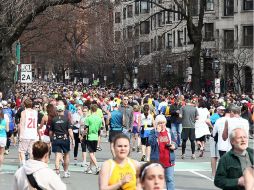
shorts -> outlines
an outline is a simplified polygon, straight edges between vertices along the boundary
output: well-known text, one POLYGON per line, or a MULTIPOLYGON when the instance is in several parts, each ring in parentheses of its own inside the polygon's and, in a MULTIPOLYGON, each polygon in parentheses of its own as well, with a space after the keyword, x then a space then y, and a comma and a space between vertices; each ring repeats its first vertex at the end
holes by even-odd
POLYGON ((122 131, 109 131, 109 141, 111 144, 114 140, 115 136, 119 135, 117 134, 122 134, 122 131))
POLYGON ((68 153, 70 150, 70 140, 68 139, 54 139, 52 143, 52 152, 57 153, 68 153))
POLYGON ((97 148, 97 145, 98 141, 91 141, 87 140, 87 148, 89 152, 89 153, 93 153, 96 152, 97 148))
POLYGON ((141 138, 141 145, 145 145, 146 147, 149 146, 150 146, 148 139, 148 137, 144 137, 146 138, 141 138))
POLYGON ((211 157, 215 157, 219 158, 219 154, 218 147, 217 143, 213 140, 215 139, 211 137, 210 140, 210 153, 211 157))
POLYGON ((87 140, 84 138, 81 142, 81 146, 82 152, 86 152, 87 150, 87 140))
POLYGON ((0 147, 3 148, 6 146, 7 138, 5 137, 0 137, 0 147))
POLYGON ((206 135, 203 136, 199 138, 196 138, 196 141, 204 141, 205 143, 206 139, 206 135))
POLYGON ((18 151, 21 152, 25 153, 27 152, 31 154, 32 152, 32 148, 33 144, 37 141, 34 139, 20 139, 18 151))
POLYGON ((139 134, 138 127, 137 126, 133 126, 132 133, 135 134, 139 134))
POLYGON ((186 140, 185 141, 189 139, 190 141, 194 141, 195 139, 195 128, 183 128, 182 131, 181 136, 182 140, 186 140))

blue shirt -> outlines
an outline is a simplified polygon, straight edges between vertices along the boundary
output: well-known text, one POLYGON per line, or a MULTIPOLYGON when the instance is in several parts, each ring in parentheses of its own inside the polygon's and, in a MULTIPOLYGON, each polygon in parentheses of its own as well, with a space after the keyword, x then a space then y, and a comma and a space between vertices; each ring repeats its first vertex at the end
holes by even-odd
POLYGON ((0 122, 0 137, 7 137, 6 132, 6 120, 5 119, 1 119, 0 122))
POLYGON ((213 126, 217 120, 221 117, 218 113, 214 113, 211 117, 210 115, 210 119, 213 126))
POLYGON ((110 125, 110 130, 113 131, 122 131, 123 121, 123 116, 122 112, 121 112, 118 110, 114 110, 111 112, 110 125))
POLYGON ((4 108, 3 111, 3 113, 7 115, 9 119, 9 130, 13 131, 14 129, 14 121, 13 116, 14 118, 14 113, 12 109, 10 108, 4 108))

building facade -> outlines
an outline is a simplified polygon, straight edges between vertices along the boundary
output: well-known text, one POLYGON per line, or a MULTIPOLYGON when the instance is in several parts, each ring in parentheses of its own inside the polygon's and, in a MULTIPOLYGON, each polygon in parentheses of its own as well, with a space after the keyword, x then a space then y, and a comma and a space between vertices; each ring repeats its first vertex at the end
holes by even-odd
MULTIPOLYGON (((128 1, 114 0, 114 43, 125 43, 129 57, 139 63, 139 68, 146 71, 139 74, 139 80, 146 80, 150 82, 159 81, 163 83, 174 78, 178 81, 186 82, 190 80, 188 71, 191 64, 190 54, 193 47, 188 36, 188 31, 186 23, 181 14, 163 10, 163 8, 174 10, 180 10, 173 1, 158 0, 148 1, 128 1)), ((239 76, 244 87, 244 91, 250 92, 254 90, 254 70, 252 58, 244 61, 238 59, 238 67, 224 55, 230 54, 233 59, 238 57, 238 53, 244 50, 246 54, 251 54, 253 47, 253 0, 206 0, 203 30, 202 34, 203 38, 200 62, 201 68, 201 85, 205 86, 207 81, 217 77, 212 66, 215 59, 220 61, 221 69, 218 75, 221 79, 223 91, 227 91, 228 81, 237 81, 236 73, 242 73, 239 76), (239 67, 240 61, 244 63, 239 67)), ((192 0, 193 7, 191 7, 194 23, 198 21, 199 7, 200 0, 192 0)))

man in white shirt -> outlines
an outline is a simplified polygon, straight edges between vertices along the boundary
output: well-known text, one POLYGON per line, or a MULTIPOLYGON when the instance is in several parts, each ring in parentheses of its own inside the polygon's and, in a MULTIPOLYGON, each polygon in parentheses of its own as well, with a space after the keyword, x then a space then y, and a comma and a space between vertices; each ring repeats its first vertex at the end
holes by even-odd
POLYGON ((228 107, 226 110, 225 108, 225 116, 218 119, 216 121, 214 125, 213 132, 213 137, 216 137, 217 135, 217 145, 219 152, 220 157, 228 151, 228 142, 229 144, 228 140, 224 141, 222 137, 222 135, 224 130, 226 119, 227 121, 230 117, 230 111, 228 107))
MULTIPOLYGON (((245 119, 240 116, 241 112, 241 108, 238 106, 234 105, 230 108, 231 110, 231 117, 226 120, 225 125, 225 126, 222 137, 225 142, 228 138, 230 133, 236 128, 242 128, 246 131, 247 137, 249 133, 249 124, 248 120, 245 119)), ((232 148, 231 144, 228 142, 228 151, 232 148)))
POLYGON ((19 153, 20 163, 23 164, 25 163, 25 154, 27 151, 30 155, 30 159, 32 156, 32 147, 37 138, 38 132, 37 124, 38 117, 38 113, 37 111, 32 109, 33 104, 32 100, 28 98, 24 101, 25 109, 25 110, 21 112, 21 116, 19 130, 19 139, 20 137, 19 150, 18 148, 19 153))

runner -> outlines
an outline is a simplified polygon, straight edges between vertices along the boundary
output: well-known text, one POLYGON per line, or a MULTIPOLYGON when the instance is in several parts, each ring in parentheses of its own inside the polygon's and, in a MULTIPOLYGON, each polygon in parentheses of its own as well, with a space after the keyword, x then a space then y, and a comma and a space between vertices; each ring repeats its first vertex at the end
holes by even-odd
POLYGON ((9 124, 8 119, 9 119, 8 117, 4 115, 3 108, 3 106, 0 102, 0 169, 1 171, 1 166, 3 162, 4 158, 4 152, 7 140, 7 136, 6 133, 8 132, 9 128, 9 124))
POLYGON ((32 109, 33 103, 31 99, 27 98, 24 102, 25 110, 21 112, 21 116, 19 130, 19 140, 20 140, 19 144, 19 148, 20 164, 23 165, 25 164, 25 154, 26 152, 29 153, 31 159, 32 157, 32 148, 33 144, 36 140, 38 136, 37 125, 37 119, 38 115, 37 111, 32 109))
POLYGON ((126 135, 122 134, 118 134, 114 139, 113 144, 115 155, 114 159, 110 159, 104 162, 99 176, 99 188, 100 190, 109 189, 115 190, 119 189, 130 190, 136 190, 137 188, 136 174, 138 170, 139 166, 138 162, 129 158, 128 157, 128 156, 130 152, 130 141, 126 135))

